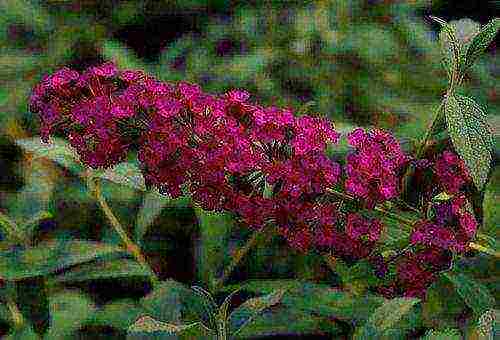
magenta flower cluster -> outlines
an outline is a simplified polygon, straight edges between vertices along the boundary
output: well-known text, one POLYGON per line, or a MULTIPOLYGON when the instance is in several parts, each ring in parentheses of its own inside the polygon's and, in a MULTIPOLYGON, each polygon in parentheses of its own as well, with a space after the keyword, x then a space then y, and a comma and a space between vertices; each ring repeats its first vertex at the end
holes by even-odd
POLYGON ((366 133, 363 129, 356 129, 348 135, 349 144, 355 147, 356 152, 347 156, 347 162, 346 171, 347 177, 345 186, 347 192, 366 201, 368 207, 372 208, 377 204, 398 197, 400 185, 401 172, 410 159, 403 153, 397 140, 389 133, 379 130, 374 130, 366 133))
MULTIPOLYGON (((347 156, 345 168, 326 155, 327 144, 336 144, 340 137, 328 119, 306 116, 296 116, 291 109, 260 106, 249 101, 249 93, 243 90, 232 90, 220 96, 205 93, 198 85, 184 82, 176 84, 160 81, 139 71, 117 69, 113 63, 106 63, 80 73, 64 68, 46 77, 35 87, 30 102, 30 109, 40 115, 42 140, 48 141, 50 135, 64 135, 77 151, 83 163, 93 168, 109 168, 122 161, 131 149, 136 150, 146 183, 175 198, 187 190, 194 201, 207 210, 230 211, 251 227, 258 229, 272 222, 293 248, 302 251, 313 249, 325 250, 345 259, 359 259, 371 256, 384 228, 380 220, 362 215, 360 211, 345 211, 340 202, 328 193, 333 188, 342 188, 369 211, 379 204, 399 196, 402 174, 411 159, 403 153, 397 140, 389 133, 379 130, 366 131, 358 128, 347 136, 355 151, 347 156)), ((435 220, 419 222, 411 238, 411 243, 425 248, 398 266, 399 282, 411 294, 422 292, 412 280, 417 276, 422 278, 420 285, 425 288, 433 277, 433 271, 444 267, 441 260, 445 251, 463 251, 476 229, 474 217, 463 209, 463 200, 458 198, 447 205, 437 206, 435 220), (421 268, 421 262, 433 268, 421 268)), ((455 194, 465 183, 463 167, 454 154, 447 152, 434 163, 434 172, 444 189, 455 194)))

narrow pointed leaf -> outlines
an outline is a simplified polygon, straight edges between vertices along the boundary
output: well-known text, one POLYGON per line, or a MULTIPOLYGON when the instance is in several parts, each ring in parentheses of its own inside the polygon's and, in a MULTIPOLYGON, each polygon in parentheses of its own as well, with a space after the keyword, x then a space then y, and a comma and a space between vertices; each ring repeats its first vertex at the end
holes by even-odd
POLYGON ((163 322, 155 319, 147 315, 138 318, 134 324, 129 327, 128 331, 131 332, 147 332, 145 333, 162 332, 172 334, 180 333, 190 328, 194 328, 200 324, 197 322, 189 324, 178 324, 163 322))
POLYGON ((100 279, 127 278, 128 277, 148 277, 152 275, 151 271, 146 269, 136 261, 131 259, 119 258, 121 259, 114 259, 110 260, 86 263, 76 267, 60 275, 59 275, 54 279, 58 282, 73 282, 86 281, 100 279))
POLYGON ((282 289, 274 292, 265 296, 256 298, 252 298, 246 301, 231 313, 229 320, 230 334, 236 335, 247 325, 251 323, 255 318, 265 310, 275 305, 280 303, 286 290, 282 289))
POLYGON ((6 251, 0 253, 0 275, 3 279, 10 280, 18 280, 26 278, 50 274, 62 269, 75 265, 91 261, 95 259, 110 255, 125 253, 123 248, 92 241, 76 240, 71 241, 59 240, 43 242, 32 248, 28 248, 23 250, 13 249, 6 251))
POLYGON ((435 17, 431 16, 431 20, 432 19, 441 25, 441 31, 439 35, 441 44, 442 52, 444 59, 444 63, 447 70, 450 76, 450 80, 456 72, 457 73, 460 62, 460 45, 457 40, 455 31, 454 27, 450 25, 442 19, 435 17))
POLYGON ((448 132, 452 140, 455 149, 466 164, 470 174, 478 190, 481 191, 488 178, 492 156, 491 151, 493 144, 492 134, 486 122, 485 114, 477 104, 472 99, 458 95, 455 96, 451 95, 446 98, 445 107, 445 111, 448 128, 448 132))

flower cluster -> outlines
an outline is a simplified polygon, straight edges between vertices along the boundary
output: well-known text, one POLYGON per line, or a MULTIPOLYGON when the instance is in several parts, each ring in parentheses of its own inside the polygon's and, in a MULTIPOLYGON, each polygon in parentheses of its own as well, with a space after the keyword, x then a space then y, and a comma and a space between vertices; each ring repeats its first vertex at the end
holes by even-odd
MULTIPOLYGON (((346 192, 362 202, 369 213, 376 205, 397 197, 400 192, 401 176, 410 159, 393 136, 385 131, 356 129, 348 135, 348 140, 355 150, 347 156, 344 172, 340 165, 326 155, 327 144, 338 142, 340 135, 329 120, 317 117, 295 116, 292 110, 258 105, 249 101, 250 94, 243 90, 232 90, 220 96, 204 93, 198 85, 184 82, 176 84, 160 81, 139 71, 117 69, 112 62, 80 72, 64 68, 45 78, 34 88, 29 107, 40 116, 42 140, 48 141, 50 135, 62 134, 69 140, 85 164, 93 168, 109 168, 122 161, 131 149, 136 150, 146 184, 174 197, 179 197, 186 188, 196 203, 207 210, 230 211, 251 227, 258 229, 272 222, 292 247, 303 252, 313 249, 332 252, 335 256, 351 260, 366 258, 373 260, 381 276, 387 271, 387 264, 374 251, 383 229, 381 221, 359 211, 345 211, 341 201, 330 195, 332 188, 344 186, 346 192)), ((435 205, 435 219, 418 221, 409 241, 420 249, 398 263, 396 283, 401 294, 420 295, 435 278, 435 274, 451 262, 450 252, 464 252, 477 227, 474 216, 465 210, 465 198, 457 196, 451 201, 435 205)), ((463 163, 456 155, 446 152, 431 167, 443 190, 456 194, 468 180, 463 163)))
POLYGON ((367 133, 362 129, 356 129, 348 135, 349 144, 354 146, 356 151, 352 154, 348 155, 347 159, 346 172, 347 176, 346 183, 346 191, 351 194, 364 200, 368 207, 372 207, 376 204, 389 200, 398 196, 400 189, 400 173, 404 166, 408 163, 409 159, 402 151, 400 146, 396 139, 389 133, 379 130, 373 130, 367 133))
POLYGON ((428 286, 436 280, 439 272, 448 269, 451 265, 453 253, 465 253, 469 248, 469 242, 473 239, 478 227, 478 223, 472 213, 468 211, 466 198, 463 192, 459 191, 470 179, 463 162, 457 155, 449 151, 445 151, 438 156, 433 164, 427 161, 427 168, 432 169, 432 177, 436 179, 441 189, 454 194, 450 199, 431 203, 433 214, 433 218, 420 220, 416 222, 410 236, 410 244, 415 247, 415 251, 407 253, 405 257, 397 263, 397 278, 395 283, 388 290, 394 294, 402 293, 407 296, 414 296, 423 297, 428 286))

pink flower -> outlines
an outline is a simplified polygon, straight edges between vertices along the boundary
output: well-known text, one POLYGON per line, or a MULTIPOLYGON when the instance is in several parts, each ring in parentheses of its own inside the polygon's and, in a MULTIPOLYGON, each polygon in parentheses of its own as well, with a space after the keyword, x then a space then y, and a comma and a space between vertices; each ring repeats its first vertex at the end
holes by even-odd
POLYGON ((455 154, 445 150, 437 159, 433 169, 438 182, 444 191, 451 194, 457 194, 461 188, 471 180, 464 162, 455 154))

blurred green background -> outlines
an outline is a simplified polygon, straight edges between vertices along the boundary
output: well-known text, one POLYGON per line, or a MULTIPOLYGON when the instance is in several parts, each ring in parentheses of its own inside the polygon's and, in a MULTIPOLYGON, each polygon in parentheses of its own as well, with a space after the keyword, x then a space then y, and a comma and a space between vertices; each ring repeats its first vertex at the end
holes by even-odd
MULTIPOLYGON (((446 88, 446 73, 442 67, 437 37, 438 25, 426 19, 427 15, 439 16, 447 20, 469 18, 484 24, 499 13, 500 1, 361 0, 343 1, 245 1, 213 0, 146 1, 50 0, 42 1, 0 0, 0 183, 0 208, 18 222, 24 222, 41 211, 49 211, 53 217, 42 220, 38 226, 37 241, 62 235, 72 237, 118 242, 81 181, 62 168, 47 161, 31 161, 14 143, 15 139, 38 135, 38 119, 26 109, 31 89, 44 75, 66 65, 79 70, 107 60, 114 60, 120 67, 143 69, 160 79, 170 81, 186 80, 198 83, 208 92, 219 93, 234 87, 250 90, 253 99, 265 105, 292 106, 299 113, 319 114, 331 117, 340 131, 346 132, 357 126, 376 126, 393 130, 397 136, 413 143, 421 137, 446 88)), ((191 284, 201 279, 195 266, 200 251, 197 247, 200 235, 192 207, 164 209, 151 223, 155 227, 145 236, 144 247, 153 265, 162 278, 170 277, 191 284)), ((328 277, 328 270, 318 264, 318 259, 288 253, 280 242, 278 247, 259 249, 236 271, 234 279, 298 276, 302 278, 328 277)), ((470 71, 463 90, 485 108, 498 143, 500 133, 500 67, 496 50, 498 38, 470 71)), ((104 192, 124 224, 132 226, 143 201, 141 193, 109 182, 104 192)), ((500 173, 497 168, 486 192, 484 228, 496 233, 500 213, 500 173)), ((110 299, 100 289, 113 287, 114 295, 143 294, 143 283, 125 283, 123 290, 114 282, 103 281, 92 288, 86 287, 98 301, 110 299)), ((232 248, 242 243, 249 233, 243 228, 234 237, 232 248)))

